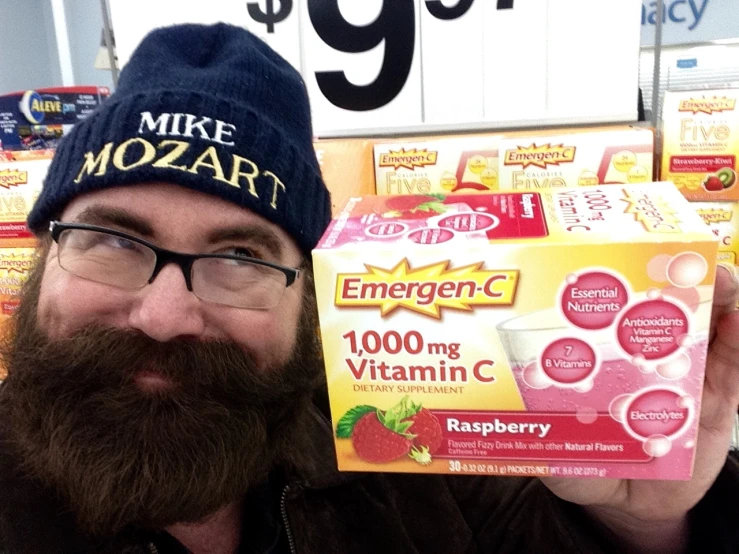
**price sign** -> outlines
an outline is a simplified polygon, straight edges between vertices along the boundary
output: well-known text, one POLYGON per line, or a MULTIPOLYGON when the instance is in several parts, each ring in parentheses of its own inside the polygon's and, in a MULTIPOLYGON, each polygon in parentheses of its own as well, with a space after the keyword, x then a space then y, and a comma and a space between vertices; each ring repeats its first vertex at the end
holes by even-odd
POLYGON ((484 78, 486 69, 483 48, 484 27, 483 20, 484 1, 462 0, 447 1, 435 0, 423 0, 421 4, 423 88, 424 108, 424 121, 430 123, 454 123, 460 121, 480 121, 484 116, 484 78))
POLYGON ((516 0, 509 9, 500 9, 493 2, 484 2, 483 15, 483 36, 485 63, 484 82, 484 118, 491 121, 510 122, 529 120, 546 121, 547 109, 547 80, 548 0, 516 0))
POLYGON ((301 51, 299 18, 296 6, 297 0, 211 0, 207 1, 157 0, 110 0, 111 17, 115 34, 117 54, 120 66, 124 66, 136 47, 146 34, 155 28, 181 23, 196 23, 211 24, 219 22, 226 22, 247 28, 266 42, 295 67, 300 70, 301 66, 301 51))
POLYGON ((303 72, 311 98, 315 121, 322 128, 351 130, 372 127, 403 127, 422 124, 421 82, 418 14, 419 10, 418 0, 366 0, 341 3, 337 0, 306 0, 303 4, 304 53, 305 61, 303 72))
POLYGON ((503 127, 631 121, 636 119, 638 84, 640 0, 609 2, 581 0, 217 0, 186 2, 179 0, 110 0, 120 64, 125 64, 136 45, 152 28, 180 22, 214 23, 220 20, 245 27, 265 40, 303 74, 311 99, 316 134, 325 137, 386 133, 411 133, 503 127))

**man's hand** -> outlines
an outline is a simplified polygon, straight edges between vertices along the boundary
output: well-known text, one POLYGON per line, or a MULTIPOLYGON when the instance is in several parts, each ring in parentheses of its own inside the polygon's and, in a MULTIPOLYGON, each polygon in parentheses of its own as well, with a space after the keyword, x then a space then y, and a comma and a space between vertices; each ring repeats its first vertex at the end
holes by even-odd
POLYGON ((548 488, 562 499, 585 506, 589 513, 623 538, 624 543, 647 552, 675 552, 684 547, 687 534, 687 514, 700 500, 713 484, 726 460, 739 403, 739 312, 735 308, 739 293, 739 283, 730 270, 721 266, 717 273, 711 328, 711 341, 708 354, 694 469, 692 480, 683 482, 620 480, 581 480, 554 478, 542 479, 548 488))

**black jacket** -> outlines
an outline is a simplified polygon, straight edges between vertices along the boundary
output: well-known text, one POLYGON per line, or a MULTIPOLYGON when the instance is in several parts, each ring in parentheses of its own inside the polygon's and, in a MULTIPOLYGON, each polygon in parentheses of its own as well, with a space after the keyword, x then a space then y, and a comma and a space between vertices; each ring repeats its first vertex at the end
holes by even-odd
MULTIPOLYGON (((275 531, 297 554, 376 554, 571 553, 592 554, 616 552, 614 537, 587 518, 579 507, 558 499, 536 479, 429 475, 340 473, 336 471, 331 426, 317 411, 312 421, 314 441, 309 448, 300 467, 286 469, 284 486, 274 487, 267 500, 251 498, 244 529, 248 542, 242 552, 264 553, 276 542, 275 531)), ((76 534, 72 516, 64 511, 63 504, 49 492, 20 476, 3 443, 0 426, 0 554, 74 554, 78 553, 165 554, 185 552, 178 543, 165 534, 153 535, 132 529, 116 537, 94 543, 76 534)), ((739 463, 731 457, 713 488, 691 513, 693 525, 691 553, 739 553, 739 463)))

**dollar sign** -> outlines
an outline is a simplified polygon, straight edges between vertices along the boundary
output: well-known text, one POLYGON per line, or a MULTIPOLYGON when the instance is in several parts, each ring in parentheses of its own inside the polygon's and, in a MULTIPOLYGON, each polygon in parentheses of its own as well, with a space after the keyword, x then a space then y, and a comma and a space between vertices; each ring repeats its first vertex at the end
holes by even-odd
POLYGON ((293 4, 293 0, 279 0, 279 10, 275 14, 274 5, 274 0, 266 0, 266 13, 262 11, 258 3, 256 2, 247 3, 248 12, 251 18, 258 23, 262 23, 267 24, 267 33, 274 33, 275 24, 281 22, 286 19, 291 12, 293 4))

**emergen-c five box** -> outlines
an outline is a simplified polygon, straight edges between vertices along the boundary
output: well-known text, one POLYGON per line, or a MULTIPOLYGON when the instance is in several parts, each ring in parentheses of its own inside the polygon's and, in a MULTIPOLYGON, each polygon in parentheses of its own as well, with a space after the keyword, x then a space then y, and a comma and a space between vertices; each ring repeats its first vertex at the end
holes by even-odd
POLYGON ((599 184, 651 182, 653 174, 654 137, 652 130, 627 126, 512 132, 494 135, 438 136, 415 141, 379 143, 374 146, 376 190, 378 195, 423 194, 474 194, 502 190, 533 190, 558 187, 594 186, 599 184))
POLYGON ((376 189, 377 195, 427 194, 440 193, 446 194, 455 193, 465 194, 486 193, 497 190, 499 183, 498 146, 501 136, 497 135, 469 136, 441 137, 419 142, 375 144, 374 149, 376 189))
POLYGON ((32 248, 38 245, 37 240, 26 225, 26 219, 40 193, 54 153, 51 149, 38 151, 0 152, 0 248, 15 247, 25 247, 32 248))
MULTIPOLYGON (((17 309, 20 303, 21 290, 28 277, 30 271, 35 264, 38 251, 33 248, 0 248, 0 341, 8 331, 8 324, 11 316, 17 309)), ((5 367, 0 363, 0 382, 6 377, 5 367)))
POLYGON ((735 266, 739 265, 739 203, 733 202, 694 202, 690 204, 704 220, 719 240, 718 261, 725 264, 735 266))
POLYGON ((475 195, 372 197, 352 198, 331 225, 313 253, 318 304, 339 470, 364 471, 688 480, 691 476, 719 241, 672 183, 650 183, 475 195))
POLYGON ((673 181, 690 201, 739 201, 739 187, 736 182, 739 169, 739 109, 737 105, 739 89, 716 89, 712 90, 671 91, 665 92, 662 117, 662 152, 661 179, 673 181))
POLYGON ((500 144, 499 162, 500 190, 522 191, 556 187, 594 186, 600 184, 621 184, 651 182, 653 174, 653 162, 654 138, 651 129, 627 127, 614 129, 584 129, 557 135, 525 136, 516 136, 504 139, 500 144))

